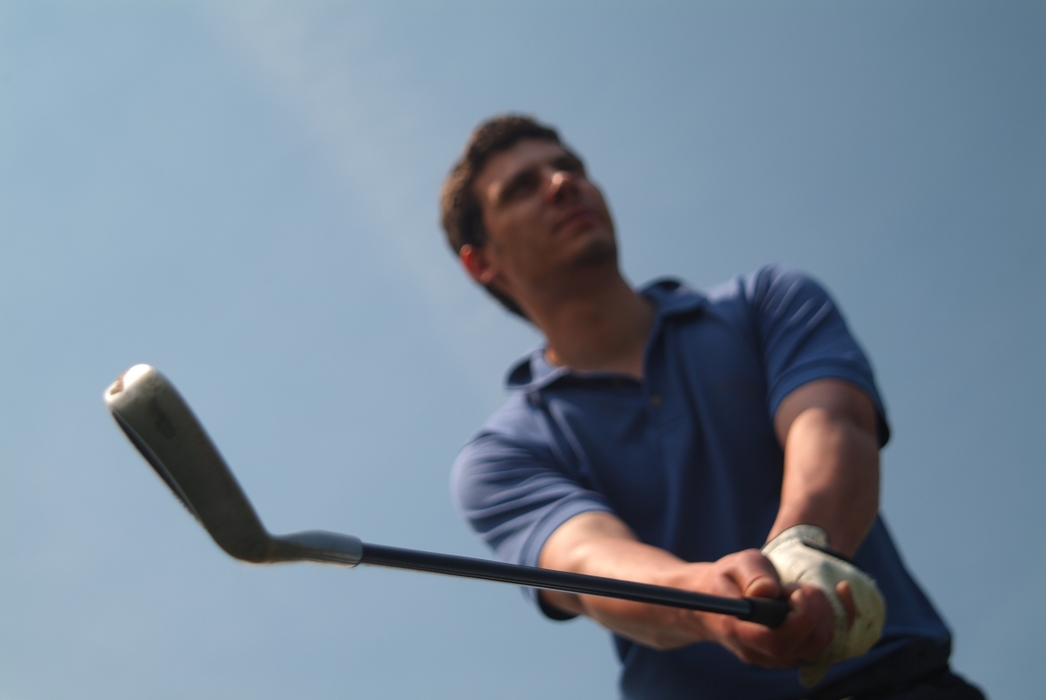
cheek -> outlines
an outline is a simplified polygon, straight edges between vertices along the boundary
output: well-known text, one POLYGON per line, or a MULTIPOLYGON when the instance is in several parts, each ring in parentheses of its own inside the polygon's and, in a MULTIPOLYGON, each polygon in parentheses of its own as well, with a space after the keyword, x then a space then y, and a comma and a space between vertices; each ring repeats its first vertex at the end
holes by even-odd
POLYGON ((608 205, 603 197, 601 192, 597 189, 595 189, 594 195, 598 204, 598 205, 609 222, 611 218, 608 205))
POLYGON ((512 214, 499 217, 494 223, 495 228, 489 228, 488 233, 491 244, 496 245, 500 251, 510 255, 526 255, 530 251, 540 251, 542 242, 548 238, 542 235, 541 228, 532 217, 528 217, 525 212, 513 212, 512 214))

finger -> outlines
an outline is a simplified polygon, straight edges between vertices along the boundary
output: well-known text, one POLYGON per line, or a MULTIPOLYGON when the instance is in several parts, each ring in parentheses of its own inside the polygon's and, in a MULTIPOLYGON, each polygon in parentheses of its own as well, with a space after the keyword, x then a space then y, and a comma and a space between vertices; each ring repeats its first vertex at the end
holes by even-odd
POLYGON ((836 594, 846 611, 848 618, 848 628, 852 626, 856 616, 856 607, 853 598, 851 587, 849 581, 842 581, 836 585, 835 590, 836 594))
POLYGON ((819 589, 807 586, 793 591, 788 600, 791 610, 781 626, 772 630, 739 629, 737 639, 740 652, 734 651, 745 661, 769 668, 794 667, 807 660, 816 657, 831 641, 834 631, 834 618, 824 593, 819 589))
POLYGON ((777 572, 772 563, 756 550, 746 550, 737 557, 733 569, 732 576, 744 596, 748 597, 779 598, 782 594, 781 586, 777 572))
POLYGON ((759 576, 753 580, 743 589, 745 598, 746 597, 776 599, 780 597, 781 590, 777 582, 771 578, 766 576, 759 576))
POLYGON ((798 659, 814 658, 830 644, 834 636, 835 631, 834 612, 824 592, 814 587, 804 586, 790 595, 789 603, 794 612, 796 635, 795 653, 798 659))

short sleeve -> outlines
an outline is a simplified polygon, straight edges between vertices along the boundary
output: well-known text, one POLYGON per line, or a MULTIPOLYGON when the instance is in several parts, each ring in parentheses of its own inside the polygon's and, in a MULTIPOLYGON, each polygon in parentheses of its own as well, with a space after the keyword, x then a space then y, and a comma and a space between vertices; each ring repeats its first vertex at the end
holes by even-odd
POLYGON ((533 449, 521 444, 513 444, 502 435, 483 431, 463 448, 452 469, 451 488, 455 505, 472 527, 496 552, 503 561, 536 567, 544 543, 559 526, 578 514, 594 510, 611 511, 602 495, 585 489, 549 463, 533 449))
POLYGON ((768 389, 768 407, 772 416, 785 397, 800 386, 815 380, 830 378, 845 381, 863 390, 874 403, 878 416, 878 434, 880 446, 889 440, 889 430, 884 407, 867 357, 851 334, 836 304, 823 287, 808 277, 794 270, 779 266, 768 266, 744 278, 744 292, 753 314, 755 329, 761 348, 768 389))
MULTIPOLYGON (((542 548, 552 533, 568 520, 581 513, 593 511, 613 512, 600 493, 586 489, 568 475, 557 460, 549 444, 534 439, 527 429, 535 427, 534 416, 527 416, 512 425, 512 432, 502 432, 497 426, 502 423, 506 412, 520 414, 510 405, 497 414, 462 449, 452 469, 451 490, 455 506, 481 538, 491 546, 503 561, 529 566, 537 566, 542 548)), ((568 619, 575 616, 542 605, 532 589, 529 594, 546 615, 554 619, 568 619)))

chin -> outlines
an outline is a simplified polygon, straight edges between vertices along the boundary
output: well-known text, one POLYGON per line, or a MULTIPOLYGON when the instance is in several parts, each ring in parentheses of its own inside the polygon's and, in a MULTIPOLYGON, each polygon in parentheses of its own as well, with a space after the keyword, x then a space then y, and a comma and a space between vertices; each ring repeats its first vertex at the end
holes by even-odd
POLYGON ((617 251, 616 242, 612 239, 593 238, 589 240, 588 244, 581 250, 578 253, 573 262, 579 266, 595 266, 609 263, 617 264, 617 251))

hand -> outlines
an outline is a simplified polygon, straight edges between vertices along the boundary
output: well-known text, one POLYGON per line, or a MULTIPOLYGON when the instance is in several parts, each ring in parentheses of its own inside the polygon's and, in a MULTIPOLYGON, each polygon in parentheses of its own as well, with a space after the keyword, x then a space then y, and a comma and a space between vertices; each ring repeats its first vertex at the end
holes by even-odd
POLYGON ((724 557, 712 564, 692 564, 691 575, 670 585, 728 597, 757 597, 788 600, 791 609, 783 624, 774 629, 722 615, 691 613, 703 628, 696 636, 718 642, 744 661, 769 668, 795 667, 805 660, 820 654, 832 640, 834 629, 834 612, 826 594, 814 586, 794 583, 782 585, 772 564, 756 550, 747 550, 724 557))
POLYGON ((811 525, 797 525, 784 531, 763 547, 762 552, 774 565, 782 581, 809 584, 823 591, 833 608, 834 632, 831 642, 819 653, 807 658, 800 670, 800 680, 807 687, 817 685, 833 663, 865 654, 879 639, 885 616, 885 603, 873 579, 867 573, 827 548, 827 535, 822 528, 811 525))

